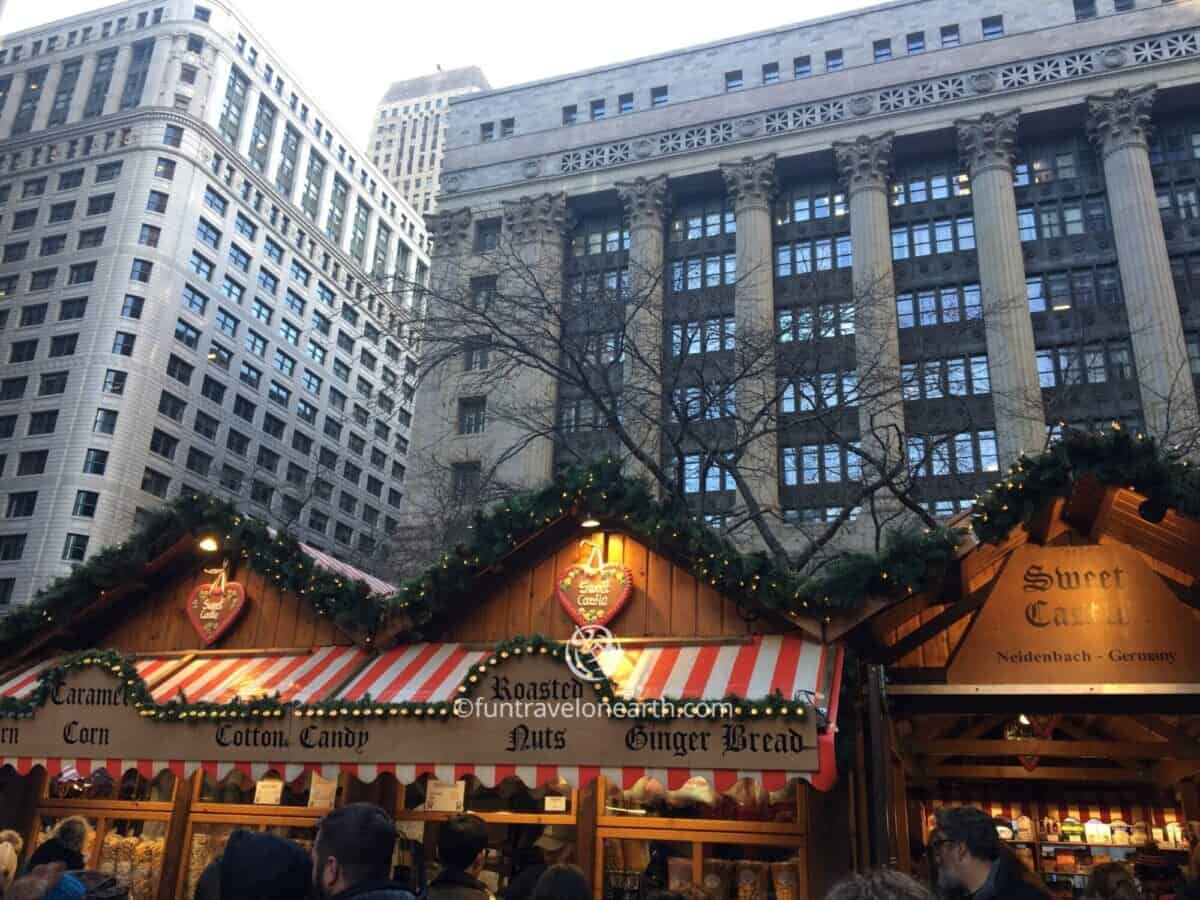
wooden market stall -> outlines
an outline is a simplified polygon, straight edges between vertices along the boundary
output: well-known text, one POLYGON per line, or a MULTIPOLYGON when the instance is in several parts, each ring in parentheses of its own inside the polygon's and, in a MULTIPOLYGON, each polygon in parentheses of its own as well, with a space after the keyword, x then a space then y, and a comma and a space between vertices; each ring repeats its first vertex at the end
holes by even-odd
POLYGON ((876 699, 870 797, 880 802, 872 826, 874 858, 927 874, 924 852, 938 807, 967 803, 992 813, 1002 836, 1057 897, 1080 896, 1092 866, 1115 860, 1133 869, 1145 896, 1170 896, 1184 874, 1200 816, 1200 483, 1190 466, 1158 451, 1148 439, 1118 431, 1073 435, 1055 452, 1023 460, 957 524, 970 529, 952 564, 932 578, 927 588, 898 603, 875 605, 852 630, 849 640, 872 666, 868 679, 876 699))
MULTIPOLYGON (((633 897, 669 880, 711 883, 726 898, 743 879, 742 896, 787 898, 814 891, 850 866, 847 842, 816 827, 828 811, 849 807, 836 781, 833 741, 843 654, 760 605, 752 589, 730 594, 731 577, 714 575, 743 565, 733 550, 699 527, 642 501, 641 511, 711 553, 697 558, 631 520, 618 497, 624 483, 610 476, 602 485, 614 508, 588 529, 576 505, 517 529, 504 513, 477 523, 478 540, 403 588, 380 582, 206 497, 182 498, 130 543, 104 551, 27 613, 0 625, 0 826, 19 826, 32 849, 64 815, 84 815, 92 825, 88 863, 130 881, 134 900, 191 898, 198 875, 237 827, 269 831, 309 844, 322 814, 347 801, 370 800, 395 813, 404 837, 397 854, 397 875, 417 888, 432 875, 438 825, 457 810, 473 811, 489 823, 489 876, 497 886, 530 861, 532 843, 546 826, 571 836, 577 860, 594 876, 596 896, 633 897), (581 647, 575 629, 602 623, 616 637, 581 647), (490 555, 480 540, 502 532, 507 544, 490 555)), ((523 515, 550 496, 545 492, 515 503, 523 515)))

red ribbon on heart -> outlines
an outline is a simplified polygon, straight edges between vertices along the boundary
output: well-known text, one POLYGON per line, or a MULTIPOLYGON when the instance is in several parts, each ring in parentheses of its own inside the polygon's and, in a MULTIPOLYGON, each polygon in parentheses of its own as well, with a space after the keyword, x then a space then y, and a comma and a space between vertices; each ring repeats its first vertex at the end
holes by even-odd
POLYGON ((598 546, 589 541, 581 541, 581 549, 590 551, 588 563, 571 565, 561 572, 556 583, 556 591, 560 604, 578 625, 607 625, 627 603, 633 591, 632 570, 626 565, 602 562, 598 546))
POLYGON ((210 584, 197 586, 190 595, 187 606, 187 614, 193 627, 206 647, 215 643, 229 630, 239 617, 246 605, 245 589, 241 583, 226 581, 226 572, 224 568, 218 570, 205 570, 205 574, 217 574, 216 580, 210 584))

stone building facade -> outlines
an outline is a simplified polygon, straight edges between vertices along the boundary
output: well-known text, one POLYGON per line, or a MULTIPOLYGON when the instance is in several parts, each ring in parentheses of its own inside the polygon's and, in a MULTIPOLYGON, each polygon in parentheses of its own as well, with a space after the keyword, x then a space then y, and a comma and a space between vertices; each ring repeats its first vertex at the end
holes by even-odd
MULTIPOLYGON (((779 364, 793 355, 843 359, 851 371, 866 358, 891 379, 863 403, 846 402, 845 433, 866 451, 872 440, 911 460, 920 498, 938 516, 962 509, 1024 450, 1042 448, 1060 422, 1084 427, 1112 421, 1179 441, 1198 423, 1194 375, 1200 368, 1200 114, 1200 6, 1155 0, 1012 0, 994 5, 944 0, 906 1, 529 84, 462 97, 452 102, 440 215, 431 221, 434 275, 481 264, 480 235, 531 214, 562 225, 561 234, 542 236, 564 256, 564 278, 588 266, 621 271, 637 263, 662 271, 662 372, 688 353, 671 336, 732 317, 737 331, 757 321, 774 323, 779 364), (589 246, 588 234, 619 226, 621 238, 589 246), (510 137, 490 139, 500 120, 512 122, 510 137)), ((801 524, 837 515, 861 473, 845 443, 835 444, 781 410, 779 429, 752 449, 766 475, 756 487, 764 505, 801 524)), ((413 467, 431 447, 466 470, 520 441, 519 428, 489 419, 485 433, 461 434, 461 405, 505 388, 456 375, 452 361, 425 381, 417 401, 422 427, 413 467)), ((722 510, 729 484, 670 452, 661 429, 648 428, 641 438, 706 512, 722 510)), ((509 483, 543 484, 579 438, 560 432, 553 446, 514 454, 499 467, 509 483)), ((544 375, 538 387, 569 418, 572 400, 544 375)))
MULTIPOLYGON (((479 67, 471 66, 454 69, 393 83, 378 105, 371 129, 370 142, 373 163, 387 176, 392 186, 420 213, 425 214, 436 210, 436 197, 440 189, 440 175, 444 153, 449 104, 451 98, 474 92, 490 90, 490 85, 479 67)), ((494 136, 499 138, 504 129, 502 123, 494 136)))
POLYGON ((405 475, 416 367, 408 331, 413 297, 387 292, 391 278, 421 279, 427 268, 426 237, 419 217, 325 117, 245 19, 224 3, 165 0, 127 3, 6 36, 0 46, 0 512, 0 604, 26 602, 36 589, 100 547, 121 542, 144 511, 187 490, 209 490, 298 531, 303 539, 341 556, 365 552, 393 525, 405 475))

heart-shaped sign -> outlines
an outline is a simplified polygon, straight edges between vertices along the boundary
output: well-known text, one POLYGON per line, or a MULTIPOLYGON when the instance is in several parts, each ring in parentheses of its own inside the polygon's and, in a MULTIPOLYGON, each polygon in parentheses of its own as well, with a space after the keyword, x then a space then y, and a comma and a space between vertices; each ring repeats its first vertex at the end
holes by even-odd
POLYGON ((632 571, 629 567, 616 563, 604 563, 597 566, 591 565, 575 564, 562 571, 557 583, 557 593, 559 601, 568 614, 579 625, 605 625, 615 617, 628 601, 633 591, 632 571))
POLYGON ((196 587, 189 597, 187 611, 191 623, 206 647, 210 646, 220 639, 236 621, 246 605, 244 586, 238 582, 226 581, 222 573, 214 583, 196 587))

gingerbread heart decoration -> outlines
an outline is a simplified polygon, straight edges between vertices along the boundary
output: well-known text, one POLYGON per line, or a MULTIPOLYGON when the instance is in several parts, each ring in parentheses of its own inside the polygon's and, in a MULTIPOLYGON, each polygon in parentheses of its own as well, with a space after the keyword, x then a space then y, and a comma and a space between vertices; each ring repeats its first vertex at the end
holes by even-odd
POLYGON ((605 625, 615 617, 629 600, 633 589, 632 570, 623 564, 602 562, 597 548, 586 540, 582 545, 592 550, 589 560, 586 564, 577 564, 570 566, 561 572, 556 586, 559 603, 578 625, 605 625))
POLYGON ((227 581, 225 569, 215 570, 205 570, 205 574, 214 574, 218 577, 211 584, 198 586, 189 597, 187 609, 189 620, 206 647, 215 643, 230 629, 245 608, 246 600, 244 587, 241 583, 227 581))
MULTIPOLYGON (((1050 739, 1058 722, 1061 717, 1057 715, 1047 716, 1035 716, 1031 716, 1031 723, 1034 736, 1039 739, 1050 739)), ((1026 770, 1032 772, 1039 766, 1040 756, 1020 755, 1017 759, 1026 770)))

